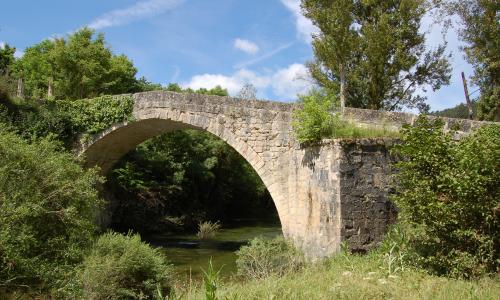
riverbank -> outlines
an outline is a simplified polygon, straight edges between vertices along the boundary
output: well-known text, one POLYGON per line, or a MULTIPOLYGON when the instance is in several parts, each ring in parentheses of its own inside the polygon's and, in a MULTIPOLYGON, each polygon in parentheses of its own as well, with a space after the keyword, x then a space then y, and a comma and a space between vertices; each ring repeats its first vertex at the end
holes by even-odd
MULTIPOLYGON (((341 254, 322 262, 310 265, 299 272, 286 275, 280 278, 272 277, 261 280, 221 282, 217 290, 217 299, 281 299, 285 300, 296 299, 425 299, 500 299, 500 276, 486 277, 476 280, 455 279, 430 275, 422 271, 411 268, 393 269, 389 272, 388 262, 378 252, 362 256, 341 254)), ((200 283, 192 283, 177 285, 176 296, 180 299, 204 299, 204 292, 200 283)))

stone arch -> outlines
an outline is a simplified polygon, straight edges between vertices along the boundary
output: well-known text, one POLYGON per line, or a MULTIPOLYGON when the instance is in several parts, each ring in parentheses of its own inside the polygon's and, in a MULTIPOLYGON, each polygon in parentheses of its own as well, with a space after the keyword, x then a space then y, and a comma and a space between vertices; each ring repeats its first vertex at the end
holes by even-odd
MULTIPOLYGON (((292 122, 293 104, 255 100, 244 101, 232 98, 197 94, 183 94, 164 91, 153 91, 129 95, 134 99, 133 116, 135 121, 116 124, 95 137, 80 148, 79 153, 85 156, 85 166, 100 166, 104 174, 125 154, 142 142, 157 135, 179 129, 196 129, 209 132, 222 139, 243 156, 255 170, 269 191, 278 212, 284 236, 290 239, 311 258, 325 257, 339 251, 341 242, 348 241, 351 246, 360 249, 367 249, 381 239, 386 226, 387 213, 384 209, 387 198, 388 184, 391 171, 388 167, 391 157, 387 155, 384 140, 329 140, 303 148, 293 137, 292 122)), ((363 124, 371 124, 377 112, 346 108, 346 114, 354 115, 353 120, 359 120, 363 124)))
POLYGON ((83 156, 86 167, 99 166, 101 174, 105 174, 127 153, 144 141, 159 135, 177 130, 192 129, 208 132, 223 140, 240 154, 254 169, 268 190, 275 205, 282 226, 284 226, 283 198, 279 193, 272 175, 266 166, 264 159, 247 143, 233 133, 225 123, 230 121, 226 117, 220 116, 214 118, 198 114, 173 110, 157 109, 148 109, 144 110, 134 110, 134 121, 118 123, 101 133, 94 136, 91 140, 80 147, 79 156, 83 156))

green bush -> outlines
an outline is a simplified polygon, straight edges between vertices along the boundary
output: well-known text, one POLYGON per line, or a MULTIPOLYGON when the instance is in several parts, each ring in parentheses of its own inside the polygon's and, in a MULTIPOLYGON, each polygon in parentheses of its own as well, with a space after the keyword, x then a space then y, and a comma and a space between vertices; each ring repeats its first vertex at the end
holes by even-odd
POLYGON ((286 274, 301 269, 305 264, 305 259, 302 253, 298 250, 289 242, 282 237, 278 237, 270 240, 259 238, 253 239, 248 246, 241 247, 237 254, 238 257, 236 262, 239 275, 251 279, 259 279, 271 276, 282 276, 286 274))
POLYGON ((71 116, 71 122, 75 133, 86 134, 90 135, 98 133, 108 128, 113 124, 128 120, 131 120, 131 113, 132 115, 134 100, 129 96, 103 96, 95 98, 89 99, 59 101, 55 101, 58 110, 66 112, 71 116))
POLYGON ((94 231, 94 218, 100 203, 95 186, 101 181, 94 170, 83 170, 70 153, 58 152, 53 142, 47 139, 32 144, 28 144, 0 123, 0 286, 36 285, 43 289, 56 286, 71 276, 74 266, 82 261, 85 249, 92 243, 94 231))
POLYGON ((385 127, 381 128, 375 127, 364 128, 344 119, 340 114, 333 111, 334 107, 337 102, 336 97, 321 90, 314 90, 307 95, 303 95, 299 97, 299 103, 302 107, 294 111, 292 125, 298 141, 302 143, 315 142, 325 138, 360 138, 383 137, 399 137, 399 132, 395 130, 391 130, 385 127))
POLYGON ((442 123, 438 121, 433 122, 421 116, 414 127, 406 126, 402 131, 402 143, 394 147, 394 153, 401 156, 402 160, 397 164, 398 194, 393 198, 400 210, 399 215, 404 228, 411 228, 408 233, 411 244, 417 255, 417 262, 434 273, 468 277, 478 276, 484 273, 493 273, 499 270, 499 258, 498 253, 500 237, 499 219, 500 203, 500 125, 485 126, 458 142, 452 140, 451 135, 444 133, 442 123))
POLYGON ((300 95, 298 103, 302 105, 302 108, 298 109, 293 112, 293 120, 292 124, 296 135, 301 144, 303 142, 317 141, 327 137, 331 137, 333 133, 333 129, 338 118, 332 114, 334 102, 331 99, 335 99, 321 90, 313 90, 307 95, 300 95))
POLYGON ((30 142, 50 135, 64 143, 68 150, 72 148, 77 137, 83 138, 87 138, 108 128, 113 124, 128 120, 131 120, 131 115, 133 108, 133 99, 129 96, 104 96, 92 99, 72 100, 59 100, 40 103, 30 101, 14 106, 12 103, 9 107, 0 103, 0 119, 13 125, 21 136, 30 142), (2 114, 1 110, 9 112, 2 114))
POLYGON ((90 255, 86 257, 83 264, 81 276, 84 298, 89 299, 150 299, 159 298, 169 293, 172 285, 172 268, 160 252, 142 241, 138 235, 124 235, 110 232, 99 237, 90 255))

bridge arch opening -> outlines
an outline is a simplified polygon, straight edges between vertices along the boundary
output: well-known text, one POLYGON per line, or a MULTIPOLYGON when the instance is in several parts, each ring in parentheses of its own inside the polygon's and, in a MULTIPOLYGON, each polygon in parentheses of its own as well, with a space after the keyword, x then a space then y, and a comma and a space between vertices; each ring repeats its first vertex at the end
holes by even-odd
MULTIPOLYGON (((167 139, 169 143, 176 142, 171 136, 198 137, 205 135, 205 139, 225 144, 225 150, 230 149, 229 153, 224 153, 235 160, 235 155, 239 157, 239 162, 244 161, 246 165, 241 169, 242 173, 250 170, 260 182, 265 191, 260 191, 263 198, 258 200, 268 213, 265 217, 265 224, 269 226, 269 221, 273 222, 281 233, 281 228, 277 210, 271 196, 267 191, 266 184, 257 170, 263 170, 263 164, 257 154, 252 151, 244 142, 234 137, 231 133, 227 133, 213 126, 209 129, 183 122, 157 118, 148 118, 128 123, 117 124, 97 137, 88 144, 83 152, 87 166, 100 166, 102 175, 107 175, 108 179, 105 190, 108 199, 112 199, 111 214, 104 214, 103 224, 111 225, 112 230, 125 231, 131 229, 135 231, 148 231, 152 228, 137 228, 137 222, 131 226, 130 219, 139 220, 130 210, 130 203, 124 206, 122 197, 124 193, 117 195, 116 182, 117 176, 127 176, 127 160, 131 159, 131 155, 137 154, 137 147, 151 147, 153 142, 162 143, 161 139, 167 139), (117 167, 121 174, 116 174, 117 167)), ((237 214, 232 218, 211 213, 204 216, 199 216, 201 220, 189 220, 188 225, 192 231, 194 225, 193 221, 200 221, 204 218, 213 221, 222 219, 223 226, 229 222, 229 226, 234 228, 234 218, 253 217, 243 213, 251 209, 247 199, 233 199, 239 193, 234 193, 230 203, 225 203, 223 208, 232 214, 240 208, 242 214, 237 214)), ((177 221, 186 222, 186 220, 178 220, 174 214, 166 221, 171 224, 177 221)), ((222 246, 232 250, 241 245, 240 243, 222 246)), ((186 205, 175 213, 186 212, 186 205)), ((266 211, 261 211, 257 215, 261 218, 266 211)), ((159 223, 157 230, 166 230, 159 223)), ((208 205, 214 205, 213 199, 209 199, 208 205)), ((231 174, 218 174, 215 176, 231 176, 231 174)), ((197 189, 196 194, 203 193, 203 189, 197 189)), ((159 208, 153 202, 152 209, 159 208)), ((214 198, 212 194, 204 198, 214 198)), ((149 173, 155 170, 144 170, 149 173)), ((165 193, 165 190, 160 190, 159 193, 165 193)), ((158 245, 162 245, 161 241, 157 241, 158 245)), ((213 162, 205 161, 208 165, 213 162)), ((245 196, 240 192, 241 198, 245 196)), ((192 155, 192 152, 185 155, 192 155)))
POLYGON ((96 136, 82 148, 80 153, 84 156, 86 167, 99 166, 101 174, 106 175, 118 161, 143 142, 166 133, 182 130, 197 130, 209 133, 223 140, 243 158, 255 172, 269 192, 281 222, 282 216, 280 205, 280 195, 273 188, 274 182, 270 173, 265 166, 264 160, 244 141, 238 137, 224 126, 224 120, 219 119, 215 120, 199 116, 187 115, 183 116, 179 116, 181 120, 174 120, 160 116, 151 116, 147 115, 132 122, 127 122, 116 124, 102 133, 96 136))

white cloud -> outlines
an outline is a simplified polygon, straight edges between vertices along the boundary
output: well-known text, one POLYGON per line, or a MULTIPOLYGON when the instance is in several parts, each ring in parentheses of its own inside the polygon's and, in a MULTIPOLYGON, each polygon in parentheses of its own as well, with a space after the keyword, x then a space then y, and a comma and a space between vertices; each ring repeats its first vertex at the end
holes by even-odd
POLYGON ((314 26, 312 22, 302 14, 300 4, 301 0, 281 0, 282 4, 286 6, 288 10, 292 12, 294 16, 295 20, 296 27, 297 33, 300 39, 309 44, 312 40, 311 34, 318 32, 318 27, 314 26))
POLYGON ((0 41, 0 49, 4 49, 4 48, 6 44, 4 41, 0 41))
POLYGON ((247 53, 248 54, 252 54, 252 55, 256 54, 259 50, 259 49, 258 45, 248 40, 244 39, 237 38, 234 42, 234 47, 247 53))
POLYGON ((193 76, 189 82, 183 84, 184 87, 189 87, 194 89, 205 88, 209 89, 214 87, 218 85, 222 87, 227 89, 230 94, 233 95, 237 94, 244 84, 248 82, 254 85, 258 89, 263 89, 267 88, 270 84, 270 78, 266 76, 260 76, 254 72, 244 69, 242 69, 230 76, 219 74, 205 74, 197 75, 193 76))
POLYGON ((266 75, 262 75, 250 70, 242 69, 229 76, 220 74, 203 74, 193 76, 190 81, 182 84, 185 88, 189 87, 195 89, 204 88, 211 89, 218 85, 227 89, 230 95, 236 95, 246 83, 250 83, 256 87, 260 96, 268 97, 268 92, 271 91, 276 96, 286 100, 295 100, 298 93, 302 94, 307 92, 313 86, 305 66, 301 64, 293 64, 285 68, 280 69, 273 73, 266 75))
POLYGON ((313 86, 311 78, 307 69, 305 65, 296 63, 291 65, 286 68, 279 70, 273 75, 272 81, 272 86, 274 94, 280 97, 283 97, 287 99, 295 99, 298 94, 304 94, 308 92, 313 86))
POLYGON ((184 2, 184 0, 150 0, 146 1, 140 1, 126 8, 114 10, 101 16, 90 23, 88 27, 95 29, 100 29, 127 24, 132 22, 138 20, 154 16, 175 8, 184 2))

